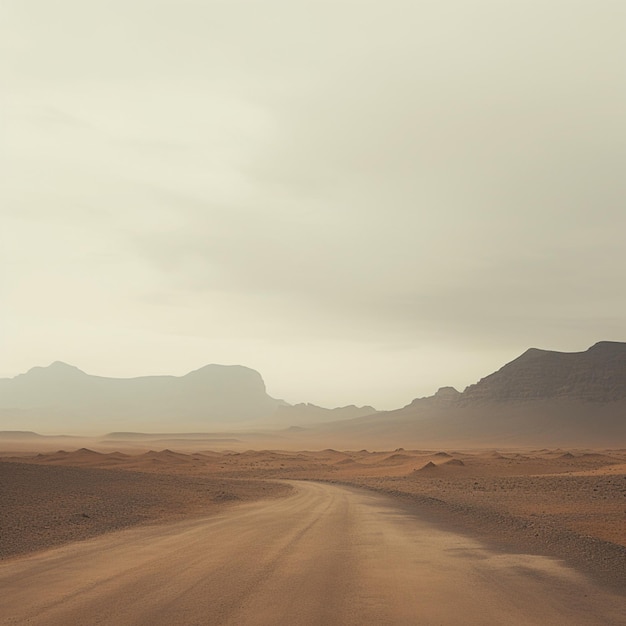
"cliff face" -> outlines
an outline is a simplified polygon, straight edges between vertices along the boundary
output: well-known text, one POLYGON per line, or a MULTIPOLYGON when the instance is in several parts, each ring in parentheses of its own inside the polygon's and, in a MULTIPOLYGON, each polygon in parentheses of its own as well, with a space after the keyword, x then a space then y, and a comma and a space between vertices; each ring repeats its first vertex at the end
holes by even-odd
POLYGON ((482 379, 477 383, 466 388, 461 397, 463 403, 471 403, 485 401, 518 401, 559 398, 592 402, 610 402, 626 399, 626 343, 612 342, 599 342, 584 352, 576 353, 565 353, 542 350, 532 348, 494 373, 482 379))

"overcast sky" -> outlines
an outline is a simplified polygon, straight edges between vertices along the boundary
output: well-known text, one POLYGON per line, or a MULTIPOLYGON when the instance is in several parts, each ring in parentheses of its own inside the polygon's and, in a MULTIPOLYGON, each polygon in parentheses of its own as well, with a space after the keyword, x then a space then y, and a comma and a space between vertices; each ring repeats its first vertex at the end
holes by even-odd
POLYGON ((61 359, 93 374, 122 377, 149 374, 183 374, 208 363, 243 364, 260 371, 272 396, 330 406, 354 403, 394 409, 449 384, 462 389, 532 347, 578 352, 603 339, 626 341, 626 3, 622 0, 315 0, 106 0, 1 0, 2 85, 0 249, 0 376, 10 376, 61 359))

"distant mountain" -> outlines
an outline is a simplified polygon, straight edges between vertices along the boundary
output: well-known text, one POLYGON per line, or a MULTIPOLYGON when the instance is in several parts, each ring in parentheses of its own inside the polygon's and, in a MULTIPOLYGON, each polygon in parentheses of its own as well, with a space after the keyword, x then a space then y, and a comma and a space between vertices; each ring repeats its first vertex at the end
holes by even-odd
POLYGON ((434 396, 416 399, 404 408, 350 420, 339 421, 317 427, 317 435, 334 441, 337 446, 342 438, 356 445, 365 445, 371 441, 398 445, 452 442, 456 445, 496 444, 503 445, 545 444, 626 446, 626 343, 603 341, 580 353, 563 353, 532 348, 494 373, 469 386, 461 393, 450 387, 441 388, 434 396))
POLYGON ((6 429, 83 432, 137 429, 152 430, 202 430, 209 427, 250 422, 271 416, 283 402, 267 395, 263 380, 258 372, 243 366, 208 365, 184 376, 152 376, 124 379, 91 376, 73 366, 60 362, 56 362, 47 367, 36 367, 11 379, 0 379, 0 424, 6 429))
POLYGON ((477 384, 469 386, 462 395, 463 402, 496 401, 523 401, 533 399, 549 399, 560 398, 593 402, 611 402, 626 399, 626 343, 602 341, 596 344, 584 352, 574 353, 556 352, 532 348, 494 373, 480 380, 477 384))
POLYGON ((315 425, 324 422, 356 418, 377 413, 377 410, 371 406, 359 406, 352 405, 330 409, 322 407, 309 403, 302 403, 294 405, 287 405, 279 406, 274 416, 274 422, 277 424, 283 424, 291 426, 298 426, 315 425))
POLYGON ((29 439, 40 439, 45 437, 37 433, 30 431, 0 431, 0 439, 18 439, 22 440, 29 439))

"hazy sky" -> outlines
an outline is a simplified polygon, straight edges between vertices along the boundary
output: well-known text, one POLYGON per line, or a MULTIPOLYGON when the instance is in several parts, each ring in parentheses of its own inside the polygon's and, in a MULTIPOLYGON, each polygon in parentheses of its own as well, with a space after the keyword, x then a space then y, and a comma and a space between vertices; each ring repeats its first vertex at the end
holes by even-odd
POLYGON ((1 0, 2 95, 0 233, 0 377, 62 359, 94 375, 119 376, 187 372, 208 363, 243 364, 261 371, 272 396, 330 406, 358 403, 393 409, 449 383, 462 389, 532 346, 567 351, 583 350, 600 339, 626 341, 626 3, 622 0, 413 0, 407 1, 195 0, 1 0))

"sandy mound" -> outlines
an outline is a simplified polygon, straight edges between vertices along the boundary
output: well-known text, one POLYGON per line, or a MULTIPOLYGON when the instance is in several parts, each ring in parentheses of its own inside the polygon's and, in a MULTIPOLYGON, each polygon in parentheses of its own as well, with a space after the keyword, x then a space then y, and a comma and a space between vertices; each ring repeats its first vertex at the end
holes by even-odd
POLYGON ((435 469, 437 469, 437 465, 431 461, 430 461, 420 468, 415 470, 415 471, 419 472, 426 471, 431 471, 435 469))
POLYGON ((462 460, 454 458, 451 458, 448 460, 441 464, 447 466, 465 466, 465 464, 462 460))
POLYGON ((406 454, 396 453, 380 460, 381 462, 390 463, 388 462, 395 463, 403 463, 410 460, 414 458, 406 454))

